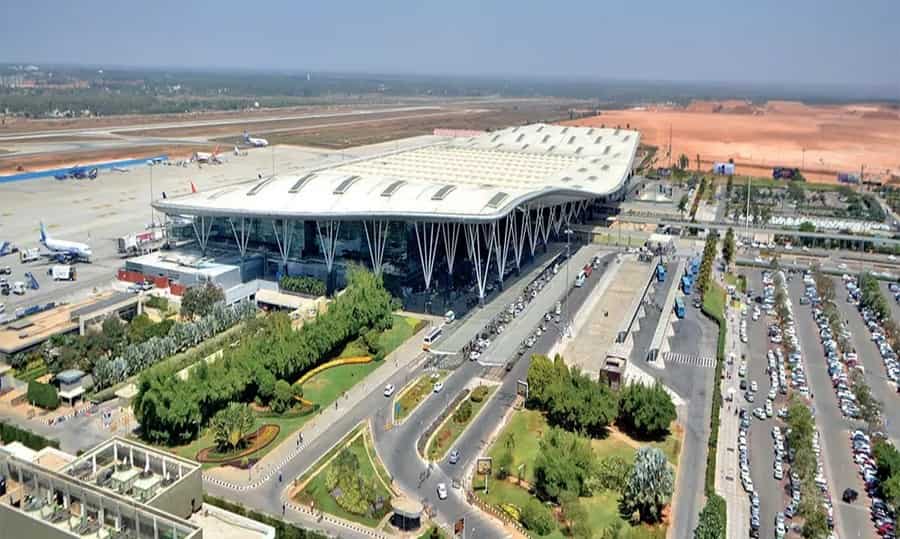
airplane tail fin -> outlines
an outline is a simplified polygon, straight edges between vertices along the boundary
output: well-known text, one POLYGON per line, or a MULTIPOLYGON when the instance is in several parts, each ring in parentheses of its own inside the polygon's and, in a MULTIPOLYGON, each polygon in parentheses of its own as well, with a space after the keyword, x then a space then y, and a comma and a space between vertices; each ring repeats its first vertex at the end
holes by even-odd
POLYGON ((162 199, 167 199, 167 196, 165 191, 163 191, 162 194, 162 199))
POLYGON ((191 193, 196 193, 198 192, 196 187, 193 181, 191 181, 190 184, 191 189, 191 193))
POLYGON ((40 225, 40 239, 41 243, 45 243, 48 237, 45 228, 44 224, 41 220, 40 225))

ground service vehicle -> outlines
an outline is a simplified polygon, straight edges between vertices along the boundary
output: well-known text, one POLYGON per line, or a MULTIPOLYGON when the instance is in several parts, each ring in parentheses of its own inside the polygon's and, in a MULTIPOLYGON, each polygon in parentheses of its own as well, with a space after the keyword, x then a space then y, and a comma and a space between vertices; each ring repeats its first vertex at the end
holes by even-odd
POLYGON ((32 248, 30 249, 20 250, 20 262, 25 263, 40 260, 40 252, 38 248, 32 248))
POLYGON ((130 234, 117 238, 117 244, 119 255, 128 256, 148 252, 159 248, 164 240, 164 234, 162 229, 153 229, 149 230, 130 234))
POLYGON ((73 281, 76 279, 76 270, 74 266, 68 265, 54 265, 48 269, 48 273, 52 278, 53 280, 58 281, 62 280, 73 281))
POLYGON ((18 295, 25 295, 25 283, 21 281, 17 281, 12 284, 11 289, 12 293, 18 295))

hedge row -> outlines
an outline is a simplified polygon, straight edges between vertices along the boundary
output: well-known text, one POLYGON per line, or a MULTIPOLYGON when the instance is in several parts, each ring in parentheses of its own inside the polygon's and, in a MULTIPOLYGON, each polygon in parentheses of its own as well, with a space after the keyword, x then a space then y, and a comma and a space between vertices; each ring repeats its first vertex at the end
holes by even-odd
POLYGON ((5 444, 17 441, 29 448, 33 450, 38 451, 46 447, 53 447, 58 449, 60 445, 58 440, 47 438, 27 430, 5 422, 0 422, 0 439, 5 444))
POLYGON ((33 380, 28 383, 27 396, 29 402, 36 406, 49 410, 54 410, 58 408, 60 403, 58 392, 54 386, 33 380))
POLYGON ((299 276, 283 276, 280 280, 279 285, 282 290, 292 292, 314 296, 323 296, 326 292, 326 286, 323 281, 311 277, 299 276))
POLYGON ((273 527, 275 530, 275 539, 329 539, 324 535, 315 531, 304 529, 265 514, 248 509, 242 505, 234 503, 208 495, 204 495, 204 502, 239 515, 273 527))

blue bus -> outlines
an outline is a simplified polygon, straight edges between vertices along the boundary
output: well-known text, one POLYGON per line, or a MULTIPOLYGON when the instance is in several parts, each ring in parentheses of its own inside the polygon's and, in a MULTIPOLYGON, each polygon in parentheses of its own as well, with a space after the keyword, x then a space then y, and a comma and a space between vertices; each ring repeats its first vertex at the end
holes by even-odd
POLYGON ((666 267, 662 264, 661 263, 657 265, 656 269, 656 273, 657 281, 660 282, 664 282, 666 278, 666 267))
POLYGON ((674 308, 676 316, 680 319, 684 318, 685 314, 685 307, 684 302, 682 297, 677 297, 675 300, 674 308))
POLYGON ((693 281, 692 277, 686 275, 682 277, 681 284, 682 290, 685 295, 690 295, 692 292, 693 281))

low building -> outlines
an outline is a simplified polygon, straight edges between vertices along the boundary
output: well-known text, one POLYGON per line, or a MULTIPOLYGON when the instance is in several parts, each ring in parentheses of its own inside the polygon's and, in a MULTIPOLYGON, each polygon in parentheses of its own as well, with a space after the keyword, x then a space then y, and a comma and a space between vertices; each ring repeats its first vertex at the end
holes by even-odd
POLYGON ((56 374, 55 379, 59 385, 59 397, 67 401, 70 405, 74 405, 74 401, 82 397, 86 390, 85 383, 85 379, 86 373, 77 369, 69 369, 56 374))
MULTIPOLYGON (((203 527, 187 520, 201 508, 203 496, 200 465, 196 463, 130 440, 114 437, 77 458, 53 449, 46 449, 36 452, 15 443, 0 447, 0 527, 3 536, 36 539, 68 539, 80 537, 130 537, 182 539, 202 539, 203 527)), ((261 537, 269 537, 263 525, 261 537)))

